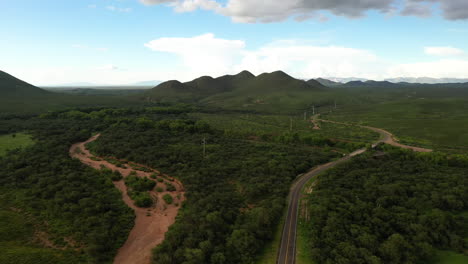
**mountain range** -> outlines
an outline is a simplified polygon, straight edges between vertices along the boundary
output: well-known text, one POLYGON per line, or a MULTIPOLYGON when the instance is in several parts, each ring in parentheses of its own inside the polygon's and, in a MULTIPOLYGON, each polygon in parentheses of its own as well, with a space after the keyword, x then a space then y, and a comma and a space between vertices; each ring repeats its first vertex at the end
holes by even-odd
POLYGON ((308 91, 319 91, 327 88, 315 80, 305 81, 296 79, 281 71, 266 73, 256 76, 247 71, 243 71, 235 75, 227 75, 216 78, 205 76, 183 83, 174 80, 165 82, 148 91, 144 96, 154 101, 173 101, 196 102, 218 105, 217 104, 243 106, 267 104, 271 104, 280 100, 301 95, 308 91))
MULTIPOLYGON (((424 84, 438 84, 459 83, 468 83, 468 78, 442 78, 420 77, 415 78, 413 77, 400 77, 396 78, 390 78, 382 80, 393 83, 401 83, 424 84)), ((370 81, 369 79, 350 77, 350 78, 328 77, 330 78, 318 78, 317 80, 323 84, 329 86, 339 85, 351 82, 359 81, 363 82, 370 81)))

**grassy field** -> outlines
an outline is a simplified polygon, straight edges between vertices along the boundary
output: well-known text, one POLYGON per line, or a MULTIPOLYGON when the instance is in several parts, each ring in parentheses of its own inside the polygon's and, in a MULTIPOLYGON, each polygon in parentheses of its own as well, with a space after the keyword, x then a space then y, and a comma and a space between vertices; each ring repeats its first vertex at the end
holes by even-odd
POLYGON ((55 263, 59 264, 78 263, 86 263, 86 261, 80 257, 80 253, 72 251, 47 248, 43 247, 38 241, 35 236, 36 228, 38 224, 32 217, 19 210, 9 206, 4 202, 2 196, 2 200, 0 203, 0 232, 0 263, 5 264, 38 264, 55 263))
POLYGON ((16 134, 12 134, 4 135, 0 136, 0 156, 2 156, 6 154, 9 150, 12 150, 18 148, 23 148, 33 144, 34 142, 31 137, 30 135, 22 133, 18 133, 16 134))
POLYGON ((406 100, 383 102, 378 104, 350 106, 344 107, 330 114, 323 115, 324 118, 345 122, 350 122, 369 125, 385 129, 391 132, 403 143, 432 148, 437 150, 448 151, 464 152, 468 151, 468 100, 460 99, 408 99, 406 100))
POLYGON ((216 114, 192 113, 192 117, 204 120, 214 127, 224 130, 234 131, 239 133, 257 135, 263 133, 275 134, 276 135, 290 132, 297 133, 302 136, 314 135, 341 140, 367 143, 378 139, 378 134, 368 130, 356 127, 339 125, 327 123, 320 124, 321 130, 313 130, 313 125, 310 121, 310 116, 304 120, 304 115, 271 115, 249 114, 216 114))
POLYGON ((464 264, 468 263, 468 256, 460 254, 455 252, 449 251, 438 251, 437 253, 436 260, 430 264, 464 264))

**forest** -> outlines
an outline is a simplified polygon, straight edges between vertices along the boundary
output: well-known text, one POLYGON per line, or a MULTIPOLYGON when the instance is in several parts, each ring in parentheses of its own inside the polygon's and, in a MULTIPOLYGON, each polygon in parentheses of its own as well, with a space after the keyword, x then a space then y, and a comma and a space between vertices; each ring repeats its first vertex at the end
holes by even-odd
POLYGON ((202 121, 179 119, 155 121, 139 118, 135 120, 123 120, 104 131, 98 140, 89 144, 89 148, 100 156, 113 156, 147 165, 179 179, 185 184, 187 199, 183 206, 176 222, 170 229, 163 243, 154 250, 154 263, 252 263, 266 241, 270 240, 285 207, 285 200, 291 183, 297 175, 318 164, 323 163, 338 155, 332 152, 325 152, 299 144, 285 144, 228 137, 221 131, 214 129, 202 121), (203 138, 207 143, 204 157, 202 142, 203 138))
POLYGON ((307 216, 300 222, 307 241, 307 249, 315 263, 431 263, 437 250, 451 250, 466 254, 468 231, 466 224, 468 220, 468 160, 466 156, 449 156, 439 153, 416 153, 387 146, 381 146, 378 150, 368 153, 319 176, 313 186, 313 192, 307 195, 308 205, 307 216))
MULTIPOLYGON (((29 223, 35 218, 34 225, 30 224, 25 225, 37 236, 38 232, 46 234, 53 248, 59 248, 63 250, 38 251, 42 247, 30 239, 20 244, 9 234, 3 238, 9 247, 0 247, 0 263, 7 263, 71 263, 110 263, 118 248, 123 244, 133 224, 133 212, 122 202, 120 193, 114 187, 110 179, 97 171, 83 166, 79 161, 71 159, 68 154, 69 147, 73 143, 85 140, 91 136, 91 130, 102 128, 102 123, 90 120, 81 122, 59 118, 34 118, 26 121, 17 118, 2 122, 2 127, 6 126, 11 131, 26 131, 34 136, 35 144, 20 150, 14 150, 4 157, 0 157, 0 190, 3 208, 17 208, 19 216, 29 223)), ((8 210, 3 212, 8 214, 15 213, 8 210)), ((18 225, 13 221, 12 226, 18 225)))
MULTIPOLYGON (((186 197, 176 221, 166 234, 164 242, 154 249, 152 263, 207 263, 220 264, 255 263, 265 244, 271 241, 283 215, 290 185, 297 176, 315 166, 342 156, 346 152, 366 146, 365 142, 375 139, 375 135, 356 129, 347 132, 336 127, 325 128, 320 132, 307 132, 309 124, 296 118, 296 129, 288 130, 289 117, 277 115, 259 115, 252 112, 233 112, 216 114, 214 110, 182 104, 157 104, 157 105, 126 108, 78 108, 47 112, 40 115, 11 114, 3 116, 0 126, 1 134, 27 135, 30 142, 0 158, 1 214, 11 219, 27 215, 28 220, 44 224, 23 223, 34 237, 38 230, 48 234, 49 240, 61 250, 50 249, 36 253, 29 253, 12 237, 4 243, 17 251, 1 252, 0 263, 46 263, 54 255, 54 263, 110 263, 119 247, 124 243, 133 224, 134 214, 124 203, 111 181, 121 179, 121 175, 106 170, 96 171, 69 157, 68 148, 74 143, 84 141, 97 132, 101 133, 100 138, 86 146, 96 155, 118 165, 120 158, 154 168, 181 181, 186 189, 186 197), (13 212, 8 208, 19 208, 22 212, 13 212), (229 126, 229 118, 233 118, 236 123, 229 126), (338 141, 328 136, 343 138, 338 141)), ((372 152, 319 176, 312 194, 308 195, 308 221, 302 221, 300 230, 305 232, 308 250, 316 263, 420 263, 433 257, 435 250, 444 249, 461 252, 466 249, 467 171, 466 157, 441 154, 417 154, 384 146, 377 152, 372 152)), ((146 190, 155 188, 153 181, 137 179, 131 176, 124 179, 136 204, 141 207, 151 206, 146 190)), ((43 247, 24 237, 29 252, 43 247)), ((157 202, 173 203, 172 197, 168 196, 157 202)), ((19 229, 19 224, 11 221, 11 225, 19 229)))

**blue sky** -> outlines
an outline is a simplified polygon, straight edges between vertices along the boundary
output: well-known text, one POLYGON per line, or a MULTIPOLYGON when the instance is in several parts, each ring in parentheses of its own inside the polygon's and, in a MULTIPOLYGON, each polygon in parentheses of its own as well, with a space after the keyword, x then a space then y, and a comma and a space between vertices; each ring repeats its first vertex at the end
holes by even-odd
POLYGON ((333 77, 360 77, 374 79, 397 77, 437 77, 468 78, 468 1, 456 0, 345 0, 274 0, 264 1, 242 0, 90 0, 0 0, 0 69, 37 85, 52 85, 79 82, 106 84, 127 84, 141 81, 176 79, 184 81, 203 75, 216 76, 235 73, 245 69, 257 73, 283 70, 298 78, 333 77))

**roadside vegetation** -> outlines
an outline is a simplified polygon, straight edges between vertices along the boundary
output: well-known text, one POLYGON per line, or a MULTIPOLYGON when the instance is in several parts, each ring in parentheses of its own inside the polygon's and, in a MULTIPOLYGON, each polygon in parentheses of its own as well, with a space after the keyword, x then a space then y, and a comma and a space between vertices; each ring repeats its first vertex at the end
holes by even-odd
POLYGON ((301 228, 308 239, 307 246, 313 260, 317 263, 438 263, 436 259, 441 256, 443 261, 444 255, 437 255, 438 250, 445 250, 466 254, 468 232, 466 212, 468 211, 468 156, 448 156, 438 153, 416 153, 387 146, 383 146, 377 153, 368 153, 355 158, 351 161, 320 175, 312 193, 308 195, 308 221, 303 221, 301 228))
MULTIPOLYGON (((318 164, 323 163, 339 155, 331 151, 326 152, 309 147, 302 141, 271 142, 267 139, 251 140, 245 137, 226 136, 224 132, 210 127, 206 122, 183 119, 153 121, 149 119, 122 119, 119 123, 107 130, 103 131, 100 138, 88 146, 100 156, 112 156, 146 165, 178 178, 183 182, 186 189, 186 198, 178 219, 168 232, 165 241, 154 250, 154 262, 159 264, 172 263, 249 263, 254 261, 264 245, 272 239, 285 207, 285 201, 291 181, 299 174, 318 164), (204 157, 202 142, 203 138, 207 143, 204 157)), ((172 203, 172 197, 167 195, 162 198, 168 204, 172 203)))

